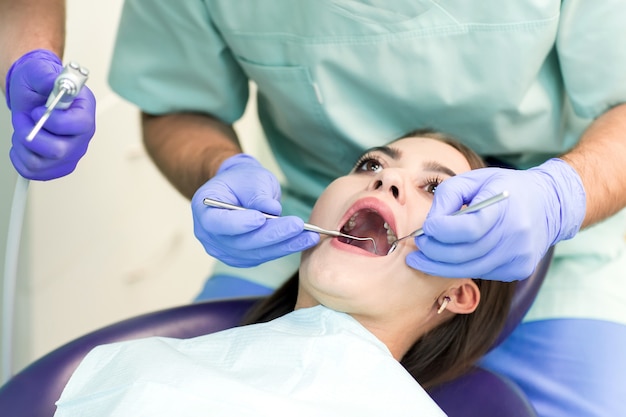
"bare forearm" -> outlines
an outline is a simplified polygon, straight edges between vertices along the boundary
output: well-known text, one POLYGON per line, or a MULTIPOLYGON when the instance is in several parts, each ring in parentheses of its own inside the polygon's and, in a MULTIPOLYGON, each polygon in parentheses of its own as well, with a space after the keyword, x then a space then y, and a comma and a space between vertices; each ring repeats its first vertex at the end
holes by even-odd
POLYGON ((583 135, 578 145, 570 152, 562 156, 580 175, 585 189, 587 206, 586 215, 582 226, 586 227, 598 222, 610 216, 626 206, 626 165, 624 161, 626 157, 626 103, 610 110, 598 118, 587 130, 583 135))
POLYGON ((25 53, 34 49, 48 49, 62 57, 64 47, 65 31, 65 0, 0 0, 0 73, 1 87, 4 92, 6 74, 12 63, 25 53))
POLYGON ((142 115, 143 135, 144 143, 149 154, 159 169, 178 191, 188 198, 192 197, 196 190, 215 174, 222 162, 229 157, 241 152, 235 131, 232 127, 206 115, 185 113, 158 116, 142 115))

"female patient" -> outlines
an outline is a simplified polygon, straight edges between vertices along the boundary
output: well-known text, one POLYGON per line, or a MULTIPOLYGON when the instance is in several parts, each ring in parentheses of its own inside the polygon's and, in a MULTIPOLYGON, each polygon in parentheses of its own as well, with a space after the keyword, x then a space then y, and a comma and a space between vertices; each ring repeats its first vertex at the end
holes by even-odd
POLYGON ((416 132, 384 147, 374 148, 360 158, 351 173, 332 182, 316 202, 310 220, 313 224, 363 237, 372 237, 376 242, 324 237, 317 246, 303 253, 299 273, 248 316, 248 325, 188 340, 152 338, 106 345, 94 349, 78 367, 58 402, 57 416, 164 415, 270 415, 292 413, 300 415, 444 415, 423 390, 461 374, 489 349, 505 320, 515 284, 467 278, 451 279, 426 275, 407 266, 403 258, 415 247, 412 239, 403 240, 397 250, 386 256, 391 241, 418 228, 428 213, 437 184, 453 175, 483 166, 479 158, 465 147, 441 135, 427 132, 416 132))

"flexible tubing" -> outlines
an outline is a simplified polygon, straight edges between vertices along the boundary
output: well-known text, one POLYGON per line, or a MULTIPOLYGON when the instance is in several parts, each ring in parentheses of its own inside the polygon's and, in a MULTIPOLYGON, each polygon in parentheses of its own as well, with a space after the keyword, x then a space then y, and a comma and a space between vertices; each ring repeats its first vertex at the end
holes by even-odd
MULTIPOLYGON (((13 329, 14 325, 16 286, 20 244, 23 221, 25 213, 28 187, 30 180, 18 175, 10 213, 5 260, 3 287, 2 318, 2 338, 0 346, 2 350, 2 371, 0 385, 9 380, 12 375, 12 367, 13 329)), ((46 105, 46 112, 33 128, 26 140, 31 141, 46 121, 52 110, 59 108, 65 109, 69 107, 82 88, 88 77, 89 71, 73 63, 66 65, 61 73, 55 80, 55 85, 46 105), (69 94, 69 99, 61 104, 60 99, 69 94), (57 85, 60 91, 55 91, 57 85), (50 97, 55 97, 51 102, 50 97)))
POLYGON ((25 213, 28 188, 30 181, 22 176, 18 175, 12 202, 9 220, 5 257, 3 287, 2 314, 2 341, 1 345, 2 353, 2 377, 0 384, 1 385, 8 381, 12 375, 13 339, 13 335, 17 274, 19 259, 19 253, 22 227, 25 213))

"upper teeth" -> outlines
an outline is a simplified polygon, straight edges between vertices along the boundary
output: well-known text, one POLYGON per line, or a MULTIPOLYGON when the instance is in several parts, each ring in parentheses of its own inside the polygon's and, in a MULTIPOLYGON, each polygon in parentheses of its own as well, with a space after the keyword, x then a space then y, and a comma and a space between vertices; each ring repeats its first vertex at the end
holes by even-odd
MULTIPOLYGON (((386 231, 387 239, 388 243, 391 244, 397 240, 397 237, 394 231, 392 230, 387 222, 384 222, 384 227, 386 231)), ((353 230, 356 224, 356 218, 358 217, 359 213, 360 212, 357 212, 350 218, 344 227, 345 231, 349 232, 349 231, 353 230)))
POLYGON ((358 215, 358 212, 357 212, 350 218, 345 226, 344 226, 346 231, 350 231, 354 228, 356 223, 356 219, 358 215))
POLYGON ((386 222, 384 222, 384 227, 387 231, 387 240, 389 244, 393 244, 397 239, 397 237, 393 230, 391 229, 390 228, 388 223, 386 222))

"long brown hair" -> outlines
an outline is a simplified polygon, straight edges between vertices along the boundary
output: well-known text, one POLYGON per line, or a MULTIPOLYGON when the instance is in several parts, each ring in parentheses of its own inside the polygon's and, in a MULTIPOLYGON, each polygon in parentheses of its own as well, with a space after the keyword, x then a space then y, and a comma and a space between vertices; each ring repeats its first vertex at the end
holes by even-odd
MULTIPOLYGON (((508 282, 474 279, 481 293, 480 303, 472 314, 458 314, 425 334, 416 341, 402 358, 400 362, 405 368, 423 387, 427 389, 460 376, 488 351, 501 331, 507 318, 515 288, 515 282, 508 282)), ((294 310, 298 292, 298 274, 297 272, 274 293, 249 312, 243 324, 265 322, 284 315, 294 310)), ((410 137, 425 137, 441 141, 453 147, 464 155, 472 170, 485 167, 483 160, 472 150, 448 135, 430 130, 415 130, 398 139, 410 137)))

